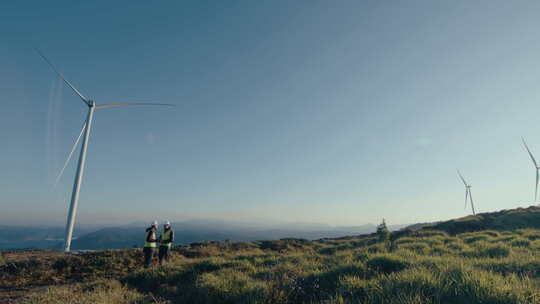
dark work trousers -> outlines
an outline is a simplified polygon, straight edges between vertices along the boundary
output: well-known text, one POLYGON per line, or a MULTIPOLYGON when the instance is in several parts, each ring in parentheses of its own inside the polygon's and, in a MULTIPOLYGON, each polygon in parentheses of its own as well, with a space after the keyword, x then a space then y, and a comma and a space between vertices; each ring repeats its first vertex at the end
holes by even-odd
POLYGON ((161 264, 169 260, 169 252, 170 248, 167 246, 160 246, 159 249, 159 263, 161 264))
POLYGON ((155 252, 155 248, 151 247, 144 247, 143 251, 144 253, 144 264, 145 268, 147 268, 151 266, 153 258, 155 252))

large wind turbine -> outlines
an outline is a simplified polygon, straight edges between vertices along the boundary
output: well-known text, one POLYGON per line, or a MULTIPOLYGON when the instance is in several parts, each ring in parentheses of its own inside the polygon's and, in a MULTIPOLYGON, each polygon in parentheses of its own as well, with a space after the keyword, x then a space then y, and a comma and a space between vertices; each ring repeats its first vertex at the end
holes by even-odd
POLYGON ((536 175, 535 192, 534 200, 536 203, 537 199, 537 197, 539 178, 539 172, 540 168, 537 163, 532 153, 526 143, 524 138, 522 136, 522 141, 533 163, 535 168, 536 175))
POLYGON ((470 197, 470 202, 473 214, 474 215, 475 215, 475 211, 474 206, 471 189, 472 186, 467 183, 461 174, 459 170, 457 170, 457 172, 465 187, 466 192, 465 193, 465 209, 467 206, 467 202, 470 197))
POLYGON ((55 67, 43 54, 39 49, 35 49, 38 53, 51 67, 55 72, 81 99, 88 108, 88 112, 80 133, 57 180, 57 182, 66 167, 82 135, 83 137, 82 144, 75 177, 67 221, 65 235, 65 245, 64 249, 67 253, 70 251, 72 236, 75 220, 80 190, 84 171, 89 138, 93 120, 94 110, 100 109, 129 106, 175 106, 170 104, 152 103, 118 103, 97 105, 93 100, 82 95, 55 67))

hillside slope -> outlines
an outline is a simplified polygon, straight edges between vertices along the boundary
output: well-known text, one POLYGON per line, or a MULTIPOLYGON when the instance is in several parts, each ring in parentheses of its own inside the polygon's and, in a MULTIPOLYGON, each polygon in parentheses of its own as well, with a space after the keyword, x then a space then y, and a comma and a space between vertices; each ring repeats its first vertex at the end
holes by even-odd
POLYGON ((448 221, 441 222, 430 225, 424 225, 422 229, 432 229, 444 231, 451 234, 454 234, 466 232, 486 230, 496 230, 500 231, 507 230, 511 230, 527 228, 540 229, 540 206, 531 206, 527 208, 522 208, 503 210, 497 212, 485 213, 480 213, 475 216, 472 215, 448 221))
POLYGON ((429 304, 434 303, 469 304, 473 303, 510 304, 540 303, 540 229, 518 229, 526 223, 537 225, 534 221, 518 222, 519 226, 510 225, 529 214, 537 215, 537 207, 479 215, 475 221, 491 225, 489 230, 455 232, 468 226, 468 218, 434 224, 431 228, 396 233, 389 239, 374 234, 321 240, 287 239, 274 241, 197 243, 174 247, 171 261, 166 265, 147 269, 141 268, 142 254, 141 249, 115 250, 90 252, 77 255, 66 255, 53 251, 4 252, 0 268, 0 303, 278 303, 327 303, 429 304), (449 233, 434 227, 450 228, 449 233))

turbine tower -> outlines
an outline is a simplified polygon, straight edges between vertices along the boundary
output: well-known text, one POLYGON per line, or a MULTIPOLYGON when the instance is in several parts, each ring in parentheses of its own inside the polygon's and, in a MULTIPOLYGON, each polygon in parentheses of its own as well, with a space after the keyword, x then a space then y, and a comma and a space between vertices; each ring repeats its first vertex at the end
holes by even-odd
POLYGON ((532 153, 526 143, 524 138, 522 136, 522 141, 532 161, 535 168, 536 174, 535 192, 534 199, 535 203, 537 201, 537 197, 539 178, 539 172, 540 168, 537 163, 532 153))
POLYGON ((37 53, 45 60, 59 77, 77 94, 88 108, 87 116, 83 124, 82 129, 56 181, 59 180, 78 144, 79 140, 83 137, 73 188, 71 198, 67 220, 65 234, 65 242, 64 251, 69 253, 71 245, 72 237, 79 197, 85 166, 88 143, 93 120, 93 116, 96 109, 100 109, 129 106, 175 106, 171 104, 153 103, 118 103, 97 105, 93 100, 82 95, 55 67, 44 55, 40 50, 36 48, 37 53))
POLYGON ((457 172, 465 187, 466 192, 465 193, 465 209, 467 206, 467 202, 470 197, 470 202, 473 214, 474 215, 475 215, 475 211, 474 206, 471 189, 472 186, 465 181, 465 180, 458 169, 457 172))

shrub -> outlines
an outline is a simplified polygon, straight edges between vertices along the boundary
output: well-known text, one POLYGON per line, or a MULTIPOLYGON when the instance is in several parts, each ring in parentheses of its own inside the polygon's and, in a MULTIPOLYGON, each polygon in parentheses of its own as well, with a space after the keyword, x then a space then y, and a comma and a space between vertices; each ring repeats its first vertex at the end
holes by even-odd
POLYGON ((526 239, 520 239, 522 238, 514 240, 510 243, 511 246, 516 247, 529 247, 531 246, 531 242, 530 241, 526 239))
POLYGON ((319 250, 320 255, 321 254, 328 255, 332 255, 336 253, 338 251, 336 247, 326 247, 319 250))
POLYGON ((457 238, 451 237, 445 237, 447 238, 442 238, 441 240, 444 244, 448 244, 457 242, 458 240, 457 238))
POLYGON ((482 235, 479 235, 470 237, 464 239, 463 242, 467 244, 475 243, 475 242, 488 240, 488 236, 482 235))
POLYGON ((540 230, 536 229, 519 229, 521 230, 517 230, 516 233, 532 241, 540 239, 540 230))
POLYGON ((447 245, 447 248, 455 251, 461 251, 467 248, 464 244, 458 243, 454 243, 447 245))
POLYGON ((150 298, 128 288, 116 281, 112 280, 101 280, 90 283, 53 287, 48 288, 44 293, 30 294, 21 303, 34 304, 54 304, 59 303, 82 304, 112 304, 135 303, 153 303, 150 298))
POLYGON ((462 254, 467 257, 480 257, 495 258, 506 257, 510 255, 511 251, 506 245, 499 244, 495 245, 487 243, 488 244, 484 243, 471 250, 465 251, 462 254))
POLYGON ((354 275, 344 275, 339 278, 338 285, 340 292, 344 298, 362 299, 366 299, 369 294, 370 285, 371 281, 370 280, 366 280, 358 276, 354 275))
POLYGON ((193 243, 188 247, 180 247, 174 251, 176 251, 187 258, 202 258, 214 256, 223 252, 213 244, 197 243, 193 243))
POLYGON ((414 243, 417 242, 418 239, 413 237, 403 237, 396 240, 395 243, 399 245, 400 244, 414 243))
POLYGON ((417 232, 414 235, 418 237, 446 237, 444 238, 448 237, 448 234, 446 232, 437 230, 421 230, 417 232))
POLYGON ((231 249, 235 251, 252 251, 256 249, 257 247, 256 245, 252 243, 242 242, 235 242, 230 245, 231 249))
POLYGON ((512 235, 504 235, 498 238, 492 239, 491 238, 490 242, 495 243, 508 243, 516 239, 516 236, 512 235))
POLYGON ((353 257, 354 261, 362 261, 362 262, 366 261, 369 257, 368 253, 366 251, 362 250, 358 250, 353 252, 353 257))
POLYGON ((289 303, 326 303, 325 301, 333 296, 339 287, 339 282, 341 277, 352 276, 362 278, 367 278, 370 272, 364 263, 352 263, 345 265, 340 265, 328 271, 316 272, 304 277, 299 277, 295 278, 291 295, 287 298, 289 303))
POLYGON ((366 249, 368 253, 386 253, 388 250, 386 246, 383 245, 385 244, 375 244, 377 245, 372 245, 368 247, 366 249))
POLYGON ((521 259, 517 260, 515 259, 493 260, 486 261, 486 260, 479 262, 474 266, 485 270, 496 272, 503 275, 518 275, 524 277, 526 276, 531 277, 540 278, 540 260, 534 258, 533 260, 525 259, 521 259))
MULTIPOLYGON (((375 282, 371 283, 376 288, 368 288, 369 293, 365 300, 366 303, 402 303, 398 299, 417 299, 418 303, 447 303, 458 304, 481 303, 500 304, 535 303, 539 298, 539 293, 531 290, 533 284, 515 277, 504 277, 487 272, 477 270, 461 264, 453 265, 447 265, 441 264, 438 272, 422 268, 413 268, 381 277, 375 282)), ((416 303, 408 301, 404 303, 416 303)))
POLYGON ((406 269, 411 264, 403 258, 398 256, 390 255, 379 255, 370 258, 366 261, 366 265, 371 269, 377 272, 387 274, 400 271, 406 269))
POLYGON ((434 246, 443 244, 442 239, 441 237, 436 237, 432 238, 421 238, 417 239, 416 243, 423 243, 429 246, 434 246))
POLYGON ((244 272, 232 268, 228 268, 215 272, 203 273, 197 277, 195 284, 196 288, 200 289, 200 295, 206 295, 206 297, 199 297, 197 301, 201 302, 220 303, 258 303, 265 299, 265 283, 253 280, 244 272))
POLYGON ((383 219, 381 224, 377 226, 377 228, 376 232, 378 239, 379 242, 385 242, 389 240, 391 234, 388 229, 384 219, 383 219))
POLYGON ((488 246, 483 248, 479 250, 479 254, 480 256, 494 258, 505 257, 509 256, 509 255, 511 251, 507 246, 501 245, 497 245, 495 246, 488 246))
POLYGON ((525 235, 526 238, 532 241, 538 240, 540 239, 540 235, 532 234, 530 235, 525 235))
POLYGON ((429 246, 423 243, 409 243, 400 246, 401 249, 409 250, 420 254, 424 254, 428 252, 429 250, 429 246))
POLYGON ((434 255, 446 255, 450 253, 451 251, 447 247, 442 245, 437 245, 439 246, 433 246, 431 249, 431 254, 434 255))
POLYGON ((499 237, 500 235, 500 233, 496 231, 490 230, 484 230, 486 231, 482 231, 481 233, 488 236, 493 237, 499 237))

